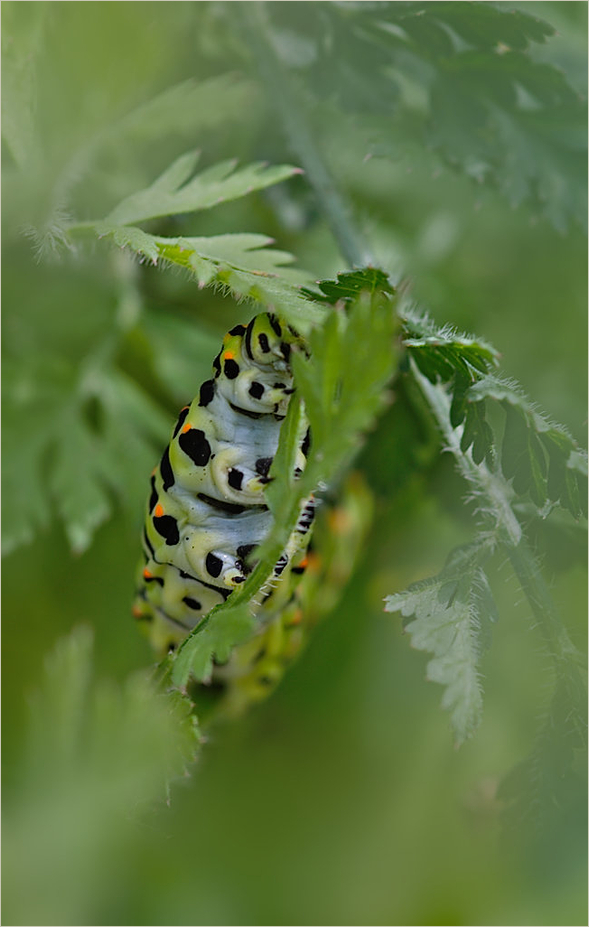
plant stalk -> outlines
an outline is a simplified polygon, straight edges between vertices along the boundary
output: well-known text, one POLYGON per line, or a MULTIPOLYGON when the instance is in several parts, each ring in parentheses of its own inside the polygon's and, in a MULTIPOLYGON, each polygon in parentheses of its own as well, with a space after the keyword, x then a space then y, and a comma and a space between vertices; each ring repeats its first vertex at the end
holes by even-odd
POLYGON ((346 204, 327 167, 309 125, 302 100, 273 46, 268 24, 265 4, 257 0, 253 2, 238 2, 231 8, 252 51, 259 71, 276 114, 281 122, 288 144, 299 160, 314 191, 320 208, 324 215, 344 259, 350 267, 361 267, 371 262, 370 253, 353 224, 350 208, 346 204))

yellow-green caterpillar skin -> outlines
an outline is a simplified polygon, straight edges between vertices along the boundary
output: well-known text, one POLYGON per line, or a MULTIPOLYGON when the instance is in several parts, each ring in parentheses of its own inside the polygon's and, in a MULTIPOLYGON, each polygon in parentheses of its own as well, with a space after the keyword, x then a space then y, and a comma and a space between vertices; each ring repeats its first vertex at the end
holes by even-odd
MULTIPOLYGON (((263 494, 294 385, 289 360, 292 346, 302 344, 300 338, 273 315, 264 313, 255 317, 247 326, 237 325, 225 336, 220 353, 213 362, 214 377, 202 384, 195 400, 181 411, 170 442, 152 476, 142 541, 145 559, 138 571, 134 616, 144 623, 154 648, 161 654, 173 648, 218 604, 224 601, 250 572, 249 555, 268 533, 273 520, 263 494)), ((272 609, 288 601, 307 547, 315 506, 311 499, 303 510, 299 522, 274 570, 272 609)), ((310 434, 305 421, 301 429, 295 473, 304 469, 310 434)))

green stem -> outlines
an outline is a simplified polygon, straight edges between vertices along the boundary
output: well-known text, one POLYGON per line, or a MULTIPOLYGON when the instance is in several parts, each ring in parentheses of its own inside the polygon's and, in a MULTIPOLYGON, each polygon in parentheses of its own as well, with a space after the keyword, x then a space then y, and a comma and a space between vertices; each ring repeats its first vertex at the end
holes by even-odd
POLYGON ((354 227, 350 212, 331 176, 309 126, 300 97, 274 49, 268 28, 265 4, 257 1, 247 3, 239 2, 233 5, 231 13, 236 14, 241 30, 253 52, 262 79, 275 111, 282 124, 289 145, 300 161, 317 198, 320 207, 337 242, 342 255, 350 267, 361 267, 371 262, 370 254, 354 227))
POLYGON ((490 471, 485 464, 477 464, 461 449, 459 432, 452 427, 450 419, 450 400, 443 387, 434 385, 413 366, 414 375, 428 403, 449 450, 453 455, 464 478, 476 487, 477 494, 486 501, 485 508, 491 512, 495 521, 498 539, 505 547, 514 571, 553 656, 558 660, 572 661, 579 664, 583 657, 571 641, 551 597, 538 563, 529 547, 512 506, 513 491, 500 473, 490 471))
POLYGON ((556 659, 581 664, 583 657, 570 639, 553 602, 536 559, 528 545, 526 540, 523 536, 518 545, 506 544, 507 553, 514 571, 530 605, 532 612, 540 624, 541 629, 556 659))

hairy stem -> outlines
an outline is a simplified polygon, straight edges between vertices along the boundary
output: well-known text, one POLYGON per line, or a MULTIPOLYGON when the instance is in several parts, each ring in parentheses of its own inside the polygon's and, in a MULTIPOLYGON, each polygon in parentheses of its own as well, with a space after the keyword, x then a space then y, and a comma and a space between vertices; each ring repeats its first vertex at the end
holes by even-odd
POLYGON ((477 494, 483 501, 482 507, 493 516, 499 541, 504 545, 514 571, 553 656, 558 660, 580 662, 581 656, 571 640, 553 602, 541 571, 528 545, 511 503, 512 490, 502 475, 491 471, 484 463, 476 464, 469 455, 460 449, 460 432, 450 424, 450 400, 443 387, 434 385, 413 366, 414 374, 428 403, 446 443, 446 447, 453 455, 464 478, 474 486, 477 494))
POLYGON ((350 210, 336 186, 313 136, 299 95, 273 46, 268 26, 265 4, 257 0, 247 3, 239 2, 233 6, 231 13, 236 14, 236 19, 253 53, 256 63, 274 109, 281 123, 289 145, 298 158, 315 193, 319 205, 337 242, 342 255, 350 267, 360 267, 371 262, 370 254, 353 224, 350 210))

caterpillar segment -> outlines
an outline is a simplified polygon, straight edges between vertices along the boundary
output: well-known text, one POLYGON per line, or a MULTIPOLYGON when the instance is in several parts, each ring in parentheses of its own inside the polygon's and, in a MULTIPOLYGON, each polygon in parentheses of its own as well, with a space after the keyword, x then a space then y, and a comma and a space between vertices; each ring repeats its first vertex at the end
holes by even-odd
POLYGON ((282 602, 269 600, 266 606, 266 619, 252 639, 234 649, 227 663, 215 667, 213 677, 215 693, 213 705, 203 686, 192 686, 190 692, 200 717, 209 712, 208 721, 238 717, 252 705, 265 699, 280 681, 287 668, 303 649, 314 626, 337 606, 345 592, 346 585, 361 555, 373 512, 373 497, 360 473, 352 473, 341 488, 337 502, 324 502, 318 507, 313 536, 308 548, 292 567, 282 602))
MULTIPOLYGON (((169 444, 151 478, 142 542, 144 557, 137 571, 137 590, 133 611, 160 655, 176 647, 213 607, 226 600, 252 569, 250 554, 267 535, 273 522, 264 495, 281 428, 294 387, 289 360, 292 348, 303 343, 292 329, 284 327, 274 315, 266 313, 257 316, 247 325, 236 325, 224 338, 221 350, 213 362, 213 377, 203 383, 193 402, 181 410, 169 444)), ((289 601, 290 588, 308 544, 314 512, 313 499, 304 505, 297 525, 274 569, 269 589, 264 592, 261 610, 289 601)), ((308 424, 302 422, 294 475, 303 471, 309 446, 308 424)))

